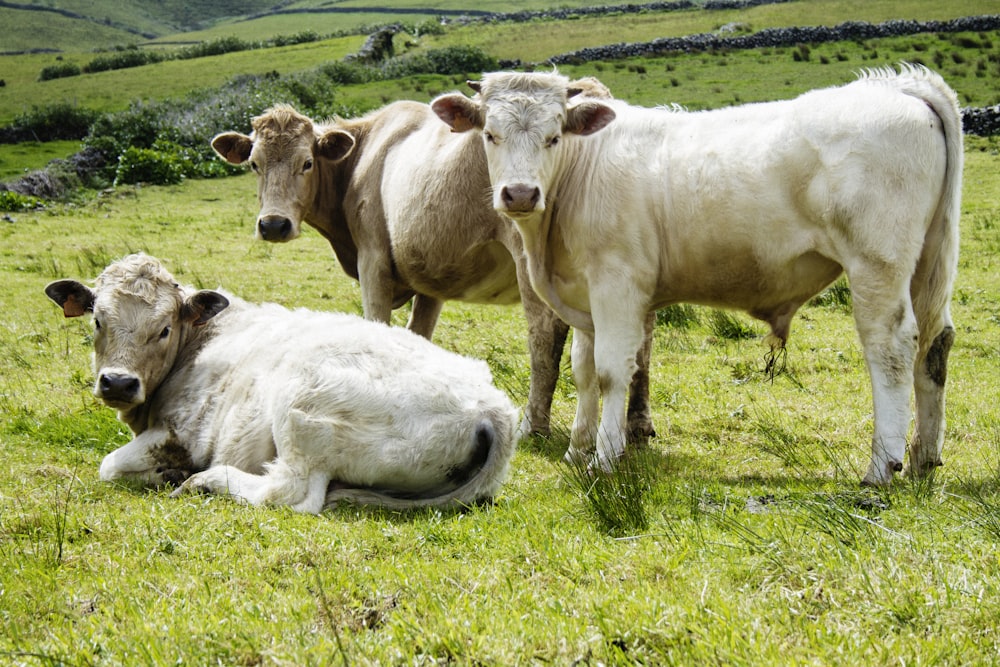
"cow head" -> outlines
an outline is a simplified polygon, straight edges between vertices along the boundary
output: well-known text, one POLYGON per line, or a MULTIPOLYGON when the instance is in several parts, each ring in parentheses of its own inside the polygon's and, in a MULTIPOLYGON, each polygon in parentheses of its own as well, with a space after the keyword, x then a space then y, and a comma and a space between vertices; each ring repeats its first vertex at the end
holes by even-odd
POLYGON ((184 291, 156 259, 142 254, 135 254, 113 263, 97 278, 94 290, 75 280, 59 280, 46 285, 45 292, 62 309, 66 317, 79 317, 90 311, 94 321, 94 349, 95 395, 110 406, 125 411, 143 404, 169 373, 191 328, 203 325, 229 305, 226 297, 214 291, 184 291))
POLYGON ((589 98, 571 105, 570 99, 581 92, 595 92, 597 97, 609 97, 606 88, 595 80, 587 80, 588 86, 573 86, 566 77, 552 73, 525 74, 503 72, 484 75, 481 82, 468 82, 479 95, 471 99, 459 94, 443 95, 432 102, 432 109, 456 133, 478 128, 482 133, 493 192, 493 204, 497 211, 519 221, 539 215, 546 209, 546 196, 554 184, 560 165, 565 158, 562 140, 564 134, 589 135, 603 128, 615 118, 614 110, 597 99, 589 98))
POLYGON ((256 237, 269 241, 283 242, 295 239, 299 234, 302 221, 306 218, 320 186, 317 168, 317 160, 339 161, 350 155, 356 141, 351 134, 339 129, 320 130, 307 118, 286 105, 277 105, 252 120, 253 133, 249 136, 235 132, 222 133, 213 138, 212 145, 217 154, 232 164, 248 163, 258 178, 258 197, 261 208, 256 223, 256 237))

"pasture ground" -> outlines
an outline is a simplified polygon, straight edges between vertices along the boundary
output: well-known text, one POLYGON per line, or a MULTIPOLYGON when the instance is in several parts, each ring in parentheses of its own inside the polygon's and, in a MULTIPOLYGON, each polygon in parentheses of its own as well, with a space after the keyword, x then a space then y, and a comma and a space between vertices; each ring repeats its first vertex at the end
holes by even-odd
MULTIPOLYGON (((0 222, 0 612, 0 662, 34 665, 195 664, 835 664, 988 664, 1000 661, 1000 556, 1000 294, 996 280, 1000 242, 1000 158, 990 142, 970 139, 967 155, 961 264, 952 308, 959 336, 951 355, 945 463, 932 482, 899 481, 885 491, 859 490, 871 433, 870 389, 848 307, 834 300, 804 308, 793 324, 786 373, 769 382, 760 372, 766 347, 760 339, 727 339, 706 309, 691 309, 686 320, 657 327, 652 392, 657 435, 646 454, 654 472, 646 502, 650 525, 642 533, 611 537, 597 523, 560 462, 575 401, 567 363, 555 405, 556 435, 521 445, 509 481, 493 506, 464 511, 395 513, 344 506, 313 518, 282 509, 244 507, 219 497, 168 498, 168 493, 97 481, 100 458, 130 436, 90 394, 90 322, 65 319, 41 291, 48 281, 66 276, 91 280, 110 260, 139 249, 162 258, 182 282, 294 306, 360 312, 360 290, 341 272, 325 242, 314 232, 287 246, 264 245, 250 238, 256 206, 252 176, 186 183, 172 188, 122 188, 87 202, 9 216, 0 222)), ((524 320, 517 308, 447 304, 435 340, 444 347, 488 360, 499 385, 523 401, 528 381, 524 320)))

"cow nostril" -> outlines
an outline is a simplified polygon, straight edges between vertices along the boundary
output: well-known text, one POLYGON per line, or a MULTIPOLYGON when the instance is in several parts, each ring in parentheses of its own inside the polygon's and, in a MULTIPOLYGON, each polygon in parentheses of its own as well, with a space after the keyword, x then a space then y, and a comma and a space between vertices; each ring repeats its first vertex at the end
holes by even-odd
POLYGON ((530 212, 535 209, 540 199, 540 190, 536 187, 523 184, 516 184, 503 187, 501 191, 501 199, 507 210, 514 212, 530 212))
POLYGON ((268 241, 284 241, 289 239, 292 233, 292 222, 288 218, 279 216, 266 216, 258 219, 258 230, 261 238, 268 241))
POLYGON ((101 398, 121 400, 128 400, 135 397, 138 393, 140 386, 138 378, 130 375, 114 373, 107 373, 100 376, 98 382, 101 398))

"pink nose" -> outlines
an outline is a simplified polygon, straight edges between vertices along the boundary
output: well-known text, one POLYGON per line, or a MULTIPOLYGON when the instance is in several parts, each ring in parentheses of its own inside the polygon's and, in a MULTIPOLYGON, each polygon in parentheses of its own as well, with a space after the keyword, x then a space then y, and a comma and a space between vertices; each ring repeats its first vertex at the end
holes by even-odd
POLYGON ((504 186, 501 191, 501 199, 506 210, 510 212, 530 212, 535 209, 540 199, 540 190, 536 187, 523 184, 512 184, 514 185, 504 186))

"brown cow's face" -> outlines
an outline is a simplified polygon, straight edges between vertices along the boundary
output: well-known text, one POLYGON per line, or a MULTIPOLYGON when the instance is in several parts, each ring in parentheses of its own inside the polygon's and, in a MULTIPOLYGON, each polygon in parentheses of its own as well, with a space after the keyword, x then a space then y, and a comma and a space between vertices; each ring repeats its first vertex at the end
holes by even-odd
POLYGON ((220 156, 234 164, 247 163, 257 175, 260 209, 255 228, 257 238, 274 242, 286 242, 299 237, 302 222, 309 219, 317 200, 322 161, 336 162, 347 156, 354 147, 354 138, 348 133, 335 128, 322 131, 316 128, 310 120, 286 106, 278 106, 253 119, 253 134, 248 136, 233 132, 217 135, 211 143, 220 156))
POLYGON ((94 394, 112 408, 126 410, 143 404, 161 383, 173 367, 186 335, 186 329, 203 324, 229 304, 219 293, 204 291, 187 296, 155 259, 140 254, 128 257, 109 266, 98 279, 94 291, 75 281, 66 280, 50 283, 45 292, 62 307, 67 317, 76 317, 90 310, 94 318, 94 394))

